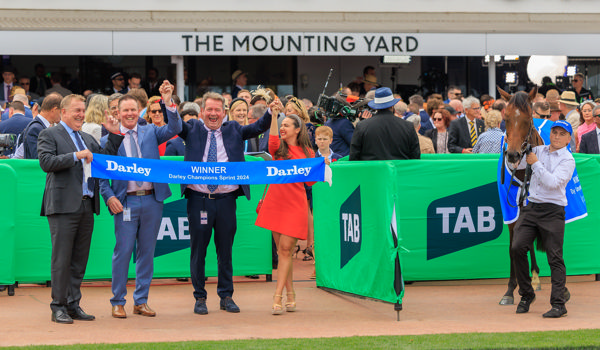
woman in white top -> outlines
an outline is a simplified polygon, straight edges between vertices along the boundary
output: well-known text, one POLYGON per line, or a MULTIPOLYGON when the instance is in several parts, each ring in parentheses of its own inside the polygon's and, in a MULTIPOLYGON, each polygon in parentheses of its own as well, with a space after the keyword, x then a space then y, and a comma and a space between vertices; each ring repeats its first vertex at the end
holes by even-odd
POLYGON ((106 120, 106 116, 109 114, 108 103, 108 97, 100 94, 96 94, 91 97, 87 108, 85 114, 85 122, 82 127, 82 131, 83 131, 93 136, 96 141, 100 144, 100 139, 102 135, 102 123, 106 120))

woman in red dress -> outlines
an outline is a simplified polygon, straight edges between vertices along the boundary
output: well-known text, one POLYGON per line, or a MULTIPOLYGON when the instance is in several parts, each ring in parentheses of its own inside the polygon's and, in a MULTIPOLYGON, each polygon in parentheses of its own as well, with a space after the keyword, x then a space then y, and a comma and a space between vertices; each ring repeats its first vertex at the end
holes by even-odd
MULTIPOLYGON (((271 230, 277 247, 279 258, 277 284, 273 302, 272 314, 279 315, 283 313, 284 309, 282 303, 284 287, 286 291, 285 311, 291 312, 296 310, 295 293, 293 287, 293 273, 292 254, 296 246, 298 239, 306 239, 308 231, 308 205, 304 183, 277 184, 270 184, 256 221, 256 226, 271 230)), ((269 139, 269 153, 273 155, 275 160, 283 160, 309 158, 315 157, 312 149, 305 124, 297 115, 291 114, 283 120, 278 134, 277 118, 272 118, 269 139)), ((271 104, 272 115, 276 116, 283 108, 281 101, 277 100, 271 104)), ((306 184, 313 185, 314 181, 306 184)))

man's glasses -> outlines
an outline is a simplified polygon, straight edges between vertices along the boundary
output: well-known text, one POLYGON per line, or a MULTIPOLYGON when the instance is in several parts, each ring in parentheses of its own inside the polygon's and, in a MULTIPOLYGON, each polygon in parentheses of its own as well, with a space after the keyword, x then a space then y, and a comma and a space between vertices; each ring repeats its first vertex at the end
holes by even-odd
POLYGON ((537 115, 543 119, 547 119, 551 117, 551 114, 540 114, 539 112, 535 112, 537 115))

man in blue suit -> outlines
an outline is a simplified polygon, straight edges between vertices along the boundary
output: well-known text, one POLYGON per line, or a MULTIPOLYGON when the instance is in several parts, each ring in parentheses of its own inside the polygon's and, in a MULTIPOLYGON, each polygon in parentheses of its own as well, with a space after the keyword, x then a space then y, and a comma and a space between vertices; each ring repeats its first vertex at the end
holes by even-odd
POLYGON ((38 137, 41 131, 47 128, 52 124, 60 123, 60 104, 62 100, 62 96, 58 94, 54 93, 44 98, 42 104, 40 113, 29 124, 25 130, 23 137, 24 157, 26 159, 38 159, 37 143, 38 137))
MULTIPOLYGON (((243 195, 250 199, 249 185, 192 185, 182 184, 182 191, 187 199, 187 205, 191 250, 191 276, 196 300, 194 312, 198 314, 207 314, 205 282, 205 263, 206 251, 214 228, 214 239, 217 252, 218 268, 218 278, 217 293, 220 298, 220 309, 235 313, 241 311, 232 298, 233 291, 232 270, 232 246, 237 227, 236 220, 236 200, 238 196, 243 195)), ((220 94, 209 92, 204 95, 202 101, 202 116, 204 123, 194 119, 183 124, 183 130, 179 135, 185 142, 185 150, 184 161, 207 162, 243 162, 245 140, 258 136, 270 127, 271 119, 270 109, 254 124, 243 126, 234 121, 223 122, 225 115, 225 100, 220 94)), ((169 118, 177 112, 176 107, 166 107, 169 118)))
MULTIPOLYGON (((157 315, 148 305, 148 293, 153 274, 153 261, 156 241, 162 217, 163 201, 171 195, 168 184, 137 181, 112 180, 111 185, 108 180, 101 180, 101 193, 110 211, 114 216, 116 243, 112 259, 112 288, 113 296, 110 301, 112 305, 112 316, 116 318, 127 318, 124 308, 129 264, 134 246, 137 245, 136 254, 136 286, 133 296, 134 302, 133 313, 151 317, 157 315)), ((142 126, 138 124, 139 108, 138 101, 130 95, 124 95, 119 100, 119 115, 121 123, 121 132, 125 137, 116 155, 125 157, 159 159, 158 145, 168 140, 181 131, 181 121, 177 114, 170 115, 166 126, 158 127, 152 124, 142 126)), ((171 101, 172 85, 164 84, 159 88, 165 101, 171 101)), ((105 144, 107 136, 101 138, 101 144, 105 144)))
POLYGON ((4 121, 0 122, 0 133, 5 134, 14 134, 18 136, 27 126, 33 119, 25 116, 25 108, 22 102, 15 101, 10 103, 9 112, 10 118, 4 121))

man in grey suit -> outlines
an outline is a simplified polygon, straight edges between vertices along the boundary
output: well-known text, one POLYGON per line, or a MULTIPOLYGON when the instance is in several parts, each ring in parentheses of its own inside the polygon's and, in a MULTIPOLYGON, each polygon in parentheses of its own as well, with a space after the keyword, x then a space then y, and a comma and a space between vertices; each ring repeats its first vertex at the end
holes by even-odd
POLYGON ((85 117, 85 97, 78 95, 68 95, 61 102, 61 121, 58 125, 42 130, 38 138, 38 153, 40 166, 47 175, 41 211, 41 216, 47 216, 51 235, 52 249, 51 262, 52 308, 52 321, 59 323, 73 323, 73 319, 92 321, 95 317, 84 312, 79 305, 81 297, 80 287, 84 276, 88 258, 94 222, 93 214, 99 214, 99 186, 97 180, 91 179, 84 181, 83 162, 92 162, 94 152, 115 155, 123 139, 120 134, 118 121, 110 116, 104 126, 110 133, 106 146, 103 150, 91 135, 80 131, 85 117))

